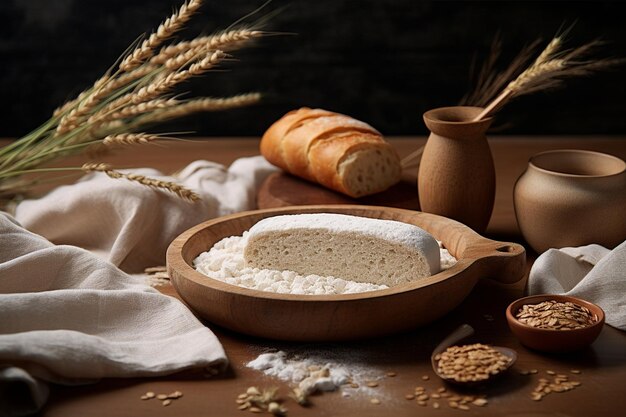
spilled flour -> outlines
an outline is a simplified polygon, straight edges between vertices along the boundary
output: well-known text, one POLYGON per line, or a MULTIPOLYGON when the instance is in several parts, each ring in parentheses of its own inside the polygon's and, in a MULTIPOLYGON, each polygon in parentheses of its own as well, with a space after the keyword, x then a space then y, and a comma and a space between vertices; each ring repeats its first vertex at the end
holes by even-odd
MULTIPOLYGON (((357 282, 330 276, 308 275, 304 276, 292 271, 283 271, 245 267, 244 257, 243 255, 248 232, 244 232, 243 236, 234 236, 225 238, 216 243, 209 251, 200 254, 193 262, 194 267, 200 272, 212 278, 234 285, 257 290, 287 294, 318 295, 358 293, 385 289, 389 286, 367 283, 357 282)), ((445 249, 440 246, 441 270, 447 269, 456 263, 456 259, 445 249)))
POLYGON ((257 358, 245 364, 250 368, 260 371, 267 375, 276 377, 291 384, 296 393, 298 389, 306 396, 318 392, 328 392, 340 389, 345 398, 358 392, 370 395, 374 392, 367 384, 381 379, 381 371, 368 366, 336 358, 336 359, 314 354, 309 356, 289 355, 283 351, 267 353, 262 353, 257 358))

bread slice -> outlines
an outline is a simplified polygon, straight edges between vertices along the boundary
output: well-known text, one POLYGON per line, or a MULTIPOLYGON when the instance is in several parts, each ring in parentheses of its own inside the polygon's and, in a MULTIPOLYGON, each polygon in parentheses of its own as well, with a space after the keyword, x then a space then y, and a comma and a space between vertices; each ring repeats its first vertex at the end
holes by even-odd
POLYGON ((309 165, 309 151, 312 145, 318 141, 333 137, 346 131, 353 132, 361 132, 380 135, 374 128, 365 123, 341 114, 335 114, 330 116, 324 116, 308 119, 299 126, 292 129, 286 134, 282 142, 284 160, 290 172, 295 172, 300 176, 311 181, 315 181, 315 174, 309 165))
POLYGON ((385 141, 379 136, 362 133, 349 133, 344 135, 318 141, 313 144, 309 153, 309 162, 317 182, 355 198, 384 191, 401 179, 401 164, 397 154, 390 144, 385 141))
POLYGON ((439 272, 440 264, 440 255, 438 243, 430 234, 418 227, 407 223, 345 215, 321 213, 277 216, 264 219, 253 226, 248 232, 244 255, 246 267, 263 269, 290 270, 305 275, 333 276, 354 281, 392 286, 426 277, 439 272))

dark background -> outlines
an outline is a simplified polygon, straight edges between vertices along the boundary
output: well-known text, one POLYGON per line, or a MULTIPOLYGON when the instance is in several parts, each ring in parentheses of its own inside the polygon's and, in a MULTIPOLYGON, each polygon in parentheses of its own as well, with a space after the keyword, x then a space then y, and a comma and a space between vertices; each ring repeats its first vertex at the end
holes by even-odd
MULTIPOLYGON (((505 61, 515 55, 522 46, 541 36, 547 43, 562 25, 576 22, 568 41, 574 47, 599 36, 610 42, 601 52, 601 56, 626 57, 626 23, 621 2, 594 1, 578 2, 465 2, 397 0, 275 0, 259 14, 279 10, 265 29, 294 34, 264 38, 253 48, 233 53, 239 61, 226 64, 227 71, 211 73, 186 85, 192 96, 218 96, 258 90, 267 95, 263 103, 254 107, 192 117, 171 125, 167 129, 194 131, 200 135, 259 135, 285 111, 305 105, 343 112, 370 123, 388 135, 426 134, 420 115, 430 108, 456 104, 470 87, 469 73, 473 56, 484 58, 497 31, 502 33, 505 61)), ((21 136, 47 119, 54 108, 92 83, 138 35, 153 30, 183 0, 0 0, 0 137, 21 136)), ((569 80, 565 89, 519 98, 498 115, 498 123, 506 134, 624 134, 626 130, 626 94, 625 67, 586 78, 569 80)), ((263 4, 255 0, 208 0, 183 36, 222 29, 263 4)))

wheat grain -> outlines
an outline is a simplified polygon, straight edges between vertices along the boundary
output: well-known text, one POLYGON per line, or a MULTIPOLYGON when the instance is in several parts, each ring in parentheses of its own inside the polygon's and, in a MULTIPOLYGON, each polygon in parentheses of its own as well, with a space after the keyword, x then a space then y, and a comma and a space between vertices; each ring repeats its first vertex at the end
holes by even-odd
POLYGON ((163 139, 159 136, 154 134, 142 133, 121 133, 123 134, 109 135, 103 139, 102 144, 106 146, 117 145, 126 145, 143 144, 151 142, 156 140, 163 139))
POLYGON ((190 0, 182 5, 179 11, 175 12, 158 27, 156 32, 154 32, 145 40, 130 54, 124 59, 120 65, 121 70, 127 72, 135 68, 148 58, 152 56, 154 49, 161 45, 167 39, 182 28, 184 25, 199 8, 202 4, 202 0, 190 0))
POLYGON ((137 174, 127 174, 114 170, 109 164, 103 163, 87 163, 82 166, 82 170, 86 172, 101 172, 114 179, 126 179, 151 188, 169 191, 177 195, 183 199, 192 202, 200 200, 200 196, 196 193, 179 184, 173 182, 156 179, 137 174))

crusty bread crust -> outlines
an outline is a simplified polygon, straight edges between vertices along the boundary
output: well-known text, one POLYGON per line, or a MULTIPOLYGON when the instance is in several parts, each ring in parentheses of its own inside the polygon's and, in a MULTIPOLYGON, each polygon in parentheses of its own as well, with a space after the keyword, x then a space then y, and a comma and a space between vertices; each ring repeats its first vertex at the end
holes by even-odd
POLYGON ((357 197, 384 190, 399 180, 399 175, 393 175, 377 178, 377 184, 358 188, 348 187, 339 170, 339 164, 349 156, 362 149, 386 149, 385 154, 393 156, 384 160, 368 159, 375 160, 376 165, 385 164, 389 165, 389 172, 396 173, 400 172, 400 161, 395 152, 378 131, 368 124, 345 115, 320 109, 302 108, 288 113, 276 122, 265 132, 260 145, 261 152, 269 162, 291 173, 353 197, 357 197), (363 194, 365 187, 368 191, 363 194))
POLYGON ((290 172, 315 182, 316 175, 313 170, 309 165, 309 151, 312 145, 317 141, 333 138, 337 134, 344 132, 360 132, 376 134, 379 133, 375 129, 365 123, 356 120, 344 115, 331 115, 308 120, 292 130, 286 135, 282 143, 285 161, 290 172))
POLYGON ((260 145, 261 154, 271 163, 285 170, 289 170, 284 157, 284 150, 282 142, 288 132, 299 125, 306 120, 329 115, 333 115, 333 113, 322 109, 312 109, 304 107, 297 110, 291 111, 286 114, 280 119, 271 125, 263 136, 260 145))

